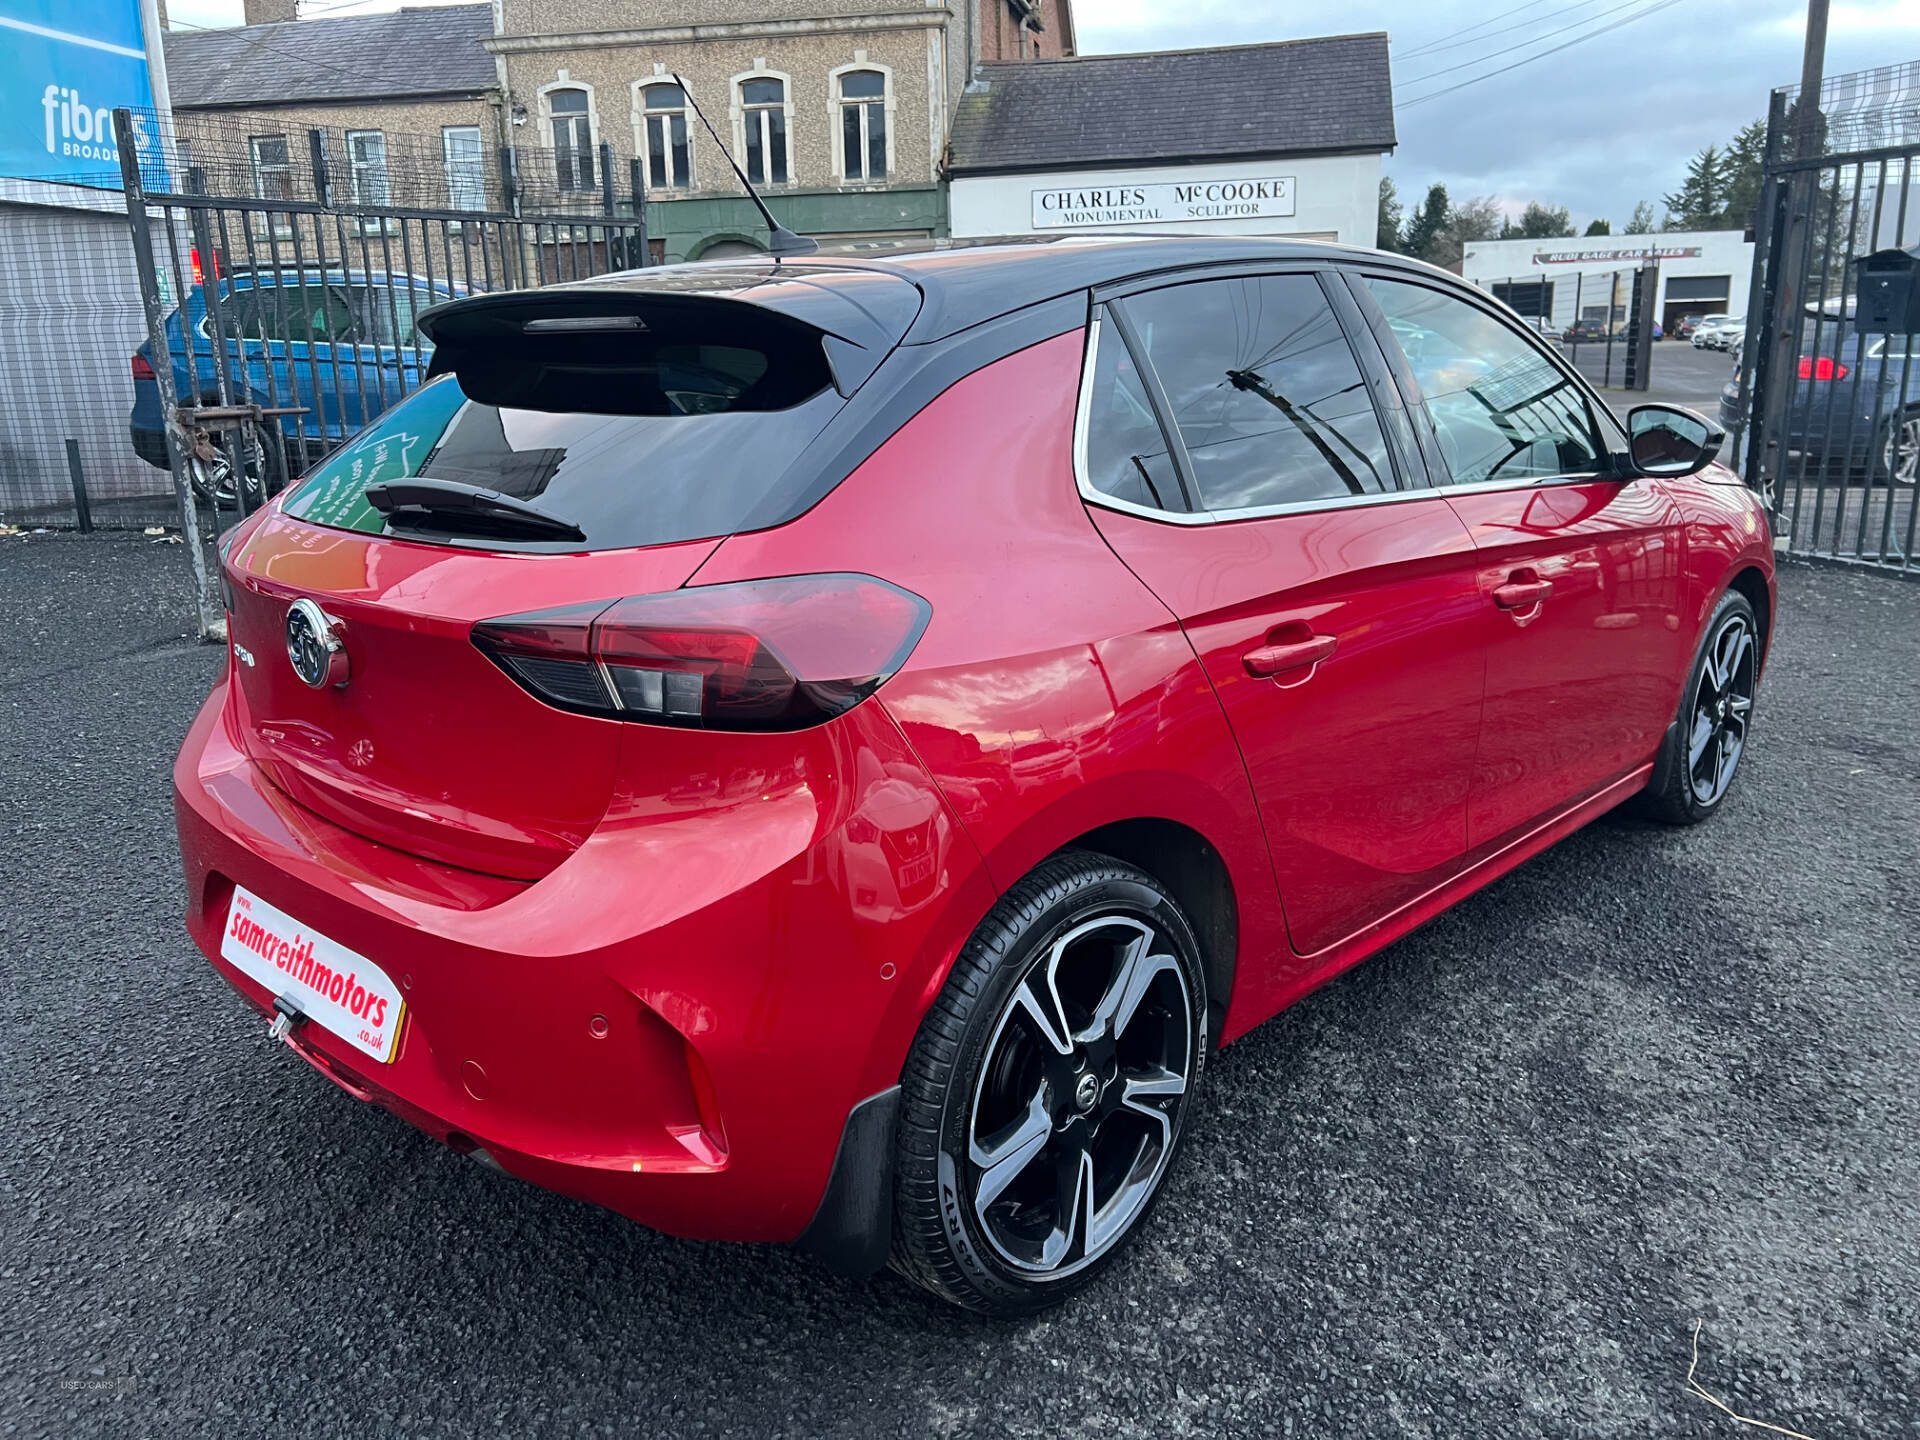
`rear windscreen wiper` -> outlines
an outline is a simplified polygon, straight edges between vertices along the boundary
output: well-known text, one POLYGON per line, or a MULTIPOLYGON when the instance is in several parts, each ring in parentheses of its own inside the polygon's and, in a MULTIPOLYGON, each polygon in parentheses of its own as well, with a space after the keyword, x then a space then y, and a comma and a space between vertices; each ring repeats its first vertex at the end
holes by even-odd
POLYGON ((459 530, 459 521, 471 522, 480 533, 516 532, 528 537, 584 541, 586 535, 577 525, 514 496, 457 481, 422 476, 371 484, 363 491, 369 504, 394 524, 417 529, 459 530))

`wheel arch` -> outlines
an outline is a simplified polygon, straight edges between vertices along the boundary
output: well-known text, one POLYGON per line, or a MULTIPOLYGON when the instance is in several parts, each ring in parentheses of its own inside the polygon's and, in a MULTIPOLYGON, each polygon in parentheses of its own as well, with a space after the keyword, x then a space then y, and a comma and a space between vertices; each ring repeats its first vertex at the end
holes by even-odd
POLYGON ((1726 588, 1737 591, 1749 601, 1755 613, 1761 649, 1761 661, 1763 668, 1769 653, 1773 626, 1773 590, 1768 578, 1757 565, 1748 564, 1729 578, 1726 588))
POLYGON ((1085 851, 1109 856, 1140 868, 1162 885, 1191 922, 1200 948, 1208 995, 1208 1038, 1217 1047, 1234 986, 1239 946, 1239 908, 1230 872, 1218 849, 1199 831, 1181 822, 1152 815, 1107 823, 1074 838, 1054 852, 1085 851))

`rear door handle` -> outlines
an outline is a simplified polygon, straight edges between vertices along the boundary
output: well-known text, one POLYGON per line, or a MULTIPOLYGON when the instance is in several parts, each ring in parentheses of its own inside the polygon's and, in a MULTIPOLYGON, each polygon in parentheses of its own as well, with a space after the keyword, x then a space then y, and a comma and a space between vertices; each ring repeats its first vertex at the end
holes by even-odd
POLYGON ((1511 580, 1494 588, 1492 595, 1495 602, 1500 608, 1511 610, 1524 609, 1543 602, 1551 595, 1553 588, 1552 581, 1536 578, 1511 580))
POLYGON ((1261 646, 1244 653, 1243 663, 1248 674, 1255 677, 1270 677, 1286 672, 1309 667, 1330 657, 1336 649, 1338 637, 1326 635, 1311 635, 1304 639, 1261 646))

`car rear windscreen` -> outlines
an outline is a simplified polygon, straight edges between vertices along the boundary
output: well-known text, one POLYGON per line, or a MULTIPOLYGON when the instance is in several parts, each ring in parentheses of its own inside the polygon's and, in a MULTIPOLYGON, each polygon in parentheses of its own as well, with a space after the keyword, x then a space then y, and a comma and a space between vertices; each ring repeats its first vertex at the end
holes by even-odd
POLYGON ((286 514, 319 525, 489 548, 514 539, 511 529, 477 528, 455 508, 391 520, 367 498, 368 487, 411 479, 447 481, 509 496, 578 531, 585 540, 558 547, 573 550, 644 546, 725 535, 771 513, 792 463, 844 405, 818 347, 772 346, 608 336, 528 336, 520 345, 486 358, 469 356, 455 373, 433 380, 394 406, 321 464, 288 496, 286 514))

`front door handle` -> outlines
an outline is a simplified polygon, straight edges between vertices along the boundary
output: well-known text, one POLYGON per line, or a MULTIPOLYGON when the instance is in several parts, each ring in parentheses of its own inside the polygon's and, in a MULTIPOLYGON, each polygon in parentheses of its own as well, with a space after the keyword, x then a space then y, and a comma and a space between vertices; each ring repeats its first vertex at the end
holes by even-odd
POLYGON ((1525 578, 1516 577, 1494 588, 1492 596, 1496 604, 1502 609, 1511 610, 1525 609, 1545 601, 1551 595, 1553 588, 1551 581, 1529 576, 1525 578))
POLYGON ((1306 638, 1266 644, 1243 654, 1243 664, 1248 674, 1255 677, 1269 677, 1294 670, 1307 668, 1330 657, 1337 647, 1337 636, 1309 634, 1306 638))

